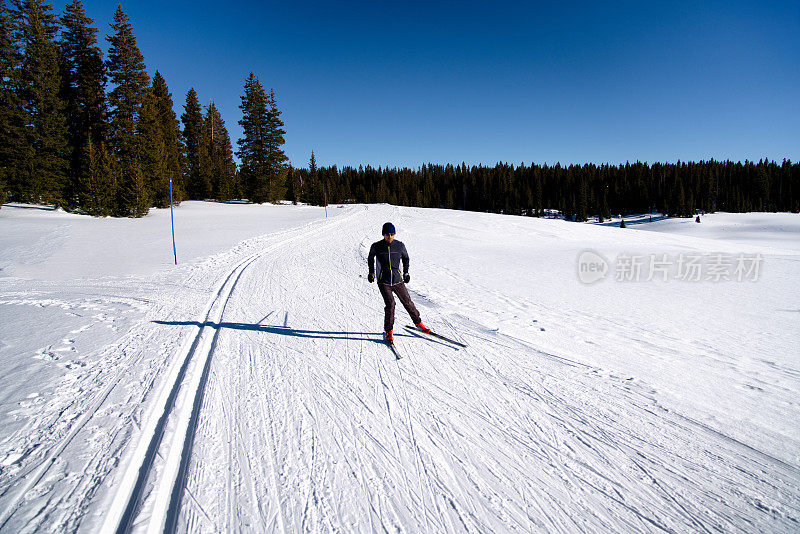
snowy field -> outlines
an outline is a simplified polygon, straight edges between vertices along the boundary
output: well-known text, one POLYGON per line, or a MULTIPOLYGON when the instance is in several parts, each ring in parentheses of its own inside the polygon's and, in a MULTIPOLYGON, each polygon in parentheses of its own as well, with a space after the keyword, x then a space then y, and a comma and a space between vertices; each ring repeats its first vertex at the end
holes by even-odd
POLYGON ((96 219, 28 206, 5 205, 0 215, 0 532, 92 532, 112 530, 202 532, 396 531, 417 532, 798 532, 800 517, 800 216, 791 214, 708 214, 701 219, 626 218, 626 230, 615 219, 602 224, 375 205, 319 208, 186 202, 175 212, 179 266, 173 266, 168 210, 154 210, 143 220, 96 219), (376 287, 366 281, 366 255, 384 222, 392 220, 411 255, 411 294, 427 325, 468 345, 464 350, 404 330, 408 316, 398 303, 395 331, 400 361, 381 342, 383 305, 376 287))

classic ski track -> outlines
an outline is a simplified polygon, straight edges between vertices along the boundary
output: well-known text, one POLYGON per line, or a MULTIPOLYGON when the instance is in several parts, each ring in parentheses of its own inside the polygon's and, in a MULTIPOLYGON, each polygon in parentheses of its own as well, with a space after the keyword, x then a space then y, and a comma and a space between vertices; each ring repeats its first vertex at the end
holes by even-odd
MULTIPOLYGON (((169 378, 162 389, 155 410, 151 415, 118 490, 111 505, 102 530, 109 532, 126 532, 135 516, 142 492, 150 472, 154 458, 159 451, 169 417, 174 407, 187 371, 202 340, 206 329, 204 325, 208 323, 215 308, 226 302, 235 284, 230 284, 258 254, 258 252, 242 261, 227 275, 214 293, 202 315, 197 332, 193 339, 189 338, 179 356, 175 358, 169 373, 169 378)), ((156 499, 156 512, 162 521, 166 521, 167 512, 172 506, 171 499, 156 499)), ((200 353, 199 358, 206 359, 213 346, 214 335, 204 354, 200 353)), ((188 377, 191 382, 199 367, 201 371, 200 379, 205 366, 195 365, 195 372, 188 377)), ((163 529, 167 525, 163 523, 159 526, 163 529)), ((193 399, 199 393, 196 389, 193 399)), ((173 479, 173 487, 177 480, 173 479)))
MULTIPOLYGON (((201 317, 197 333, 193 338, 188 338, 170 368, 169 377, 161 389, 158 400, 150 416, 126 469, 121 482, 111 502, 102 528, 104 532, 127 532, 140 504, 141 494, 150 473, 154 459, 159 450, 169 418, 172 413, 188 368, 192 362, 213 311, 219 308, 215 323, 220 324, 225 307, 238 281, 245 269, 257 259, 293 241, 319 230, 313 223, 303 227, 280 232, 294 234, 246 257, 227 273, 214 291, 201 317)), ((151 516, 148 521, 148 531, 162 531, 168 528, 167 521, 176 521, 181 494, 176 488, 181 488, 183 483, 180 477, 185 474, 193 434, 199 409, 198 403, 207 379, 208 366, 219 332, 218 327, 206 349, 198 356, 204 365, 196 365, 189 382, 199 382, 194 390, 188 393, 190 410, 180 410, 174 415, 180 420, 185 420, 183 433, 174 437, 174 441, 183 443, 178 454, 174 446, 168 447, 173 461, 178 458, 179 467, 172 470, 172 475, 161 479, 161 489, 170 488, 170 498, 156 498, 151 516)), ((355 211, 324 222, 323 226, 336 227, 359 212, 355 211)))

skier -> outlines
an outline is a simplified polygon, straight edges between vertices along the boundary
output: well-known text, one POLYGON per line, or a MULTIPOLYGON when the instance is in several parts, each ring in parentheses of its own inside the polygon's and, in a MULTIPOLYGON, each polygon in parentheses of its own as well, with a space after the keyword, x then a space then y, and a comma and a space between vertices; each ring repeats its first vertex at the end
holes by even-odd
POLYGON ((410 282, 409 267, 409 257, 405 245, 400 241, 395 240, 395 226, 390 222, 386 222, 382 228, 383 239, 372 244, 368 257, 368 263, 369 269, 368 280, 371 284, 376 278, 374 260, 377 259, 377 275, 378 287, 385 303, 384 338, 388 343, 393 343, 393 332, 395 301, 393 293, 396 293, 399 299, 411 317, 414 324, 424 333, 431 333, 430 329, 423 324, 419 313, 411 299, 405 285, 410 282), (401 259, 403 266, 403 273, 401 276, 400 267, 401 259))

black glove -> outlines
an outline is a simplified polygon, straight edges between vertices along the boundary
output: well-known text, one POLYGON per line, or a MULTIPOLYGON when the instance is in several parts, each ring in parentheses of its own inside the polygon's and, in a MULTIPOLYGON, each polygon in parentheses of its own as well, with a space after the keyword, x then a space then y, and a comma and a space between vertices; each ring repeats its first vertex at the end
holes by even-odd
POLYGON ((404 283, 406 283, 406 284, 410 282, 410 275, 409 273, 405 273, 403 276, 404 283))
POLYGON ((373 273, 369 273, 367 278, 369 283, 373 283, 375 279, 375 274, 373 273))

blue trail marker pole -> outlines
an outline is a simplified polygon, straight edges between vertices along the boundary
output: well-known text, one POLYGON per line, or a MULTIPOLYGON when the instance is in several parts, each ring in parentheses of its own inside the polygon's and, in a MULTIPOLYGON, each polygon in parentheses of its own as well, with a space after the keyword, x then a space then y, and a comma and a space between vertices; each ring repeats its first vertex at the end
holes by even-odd
POLYGON ((173 185, 171 177, 170 179, 170 210, 171 220, 172 234, 173 248, 174 260, 176 266, 177 264, 177 260, 175 240, 174 226, 173 203, 173 185))

